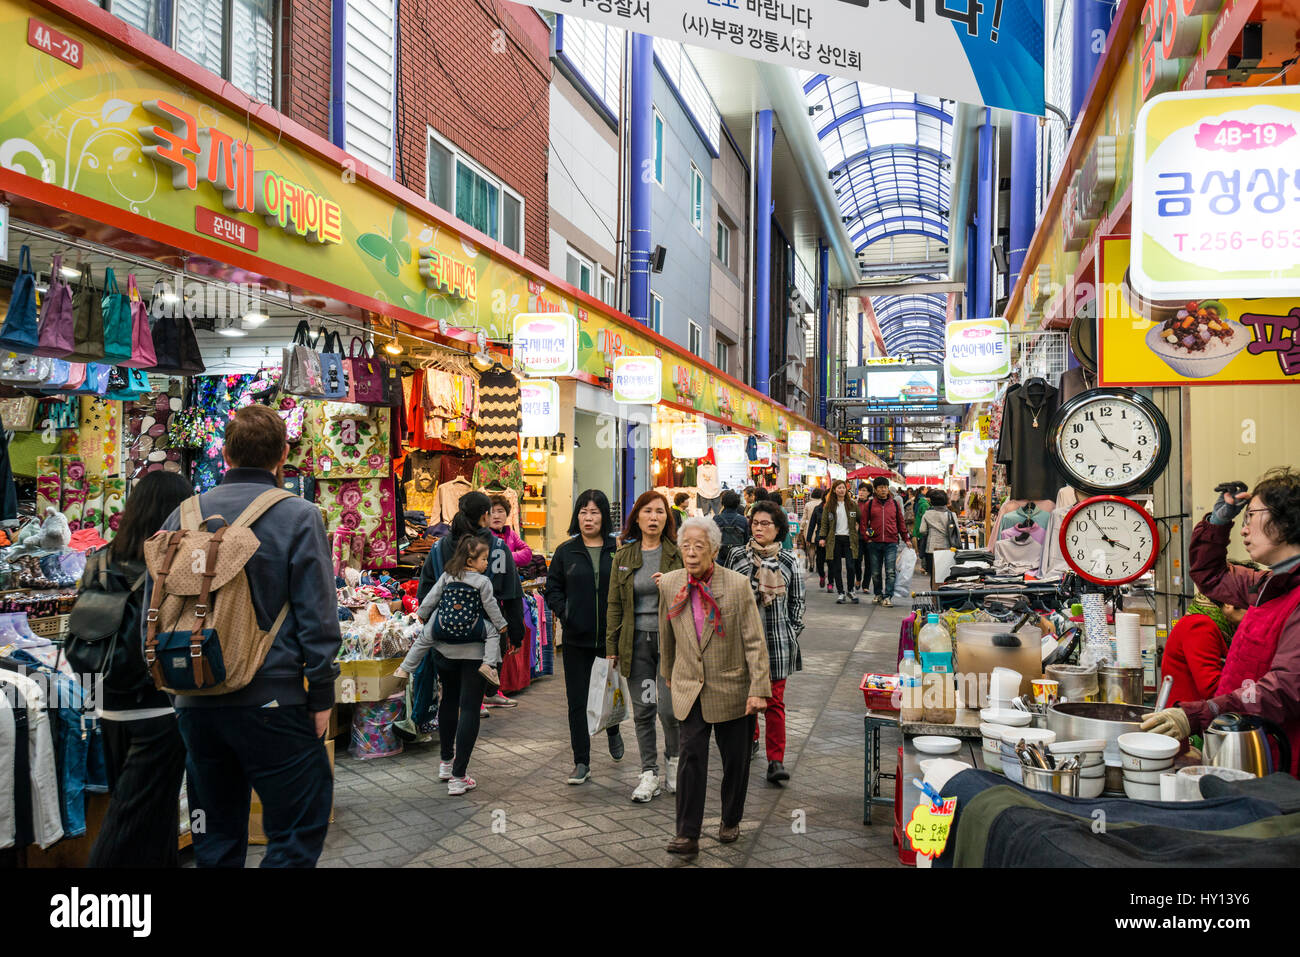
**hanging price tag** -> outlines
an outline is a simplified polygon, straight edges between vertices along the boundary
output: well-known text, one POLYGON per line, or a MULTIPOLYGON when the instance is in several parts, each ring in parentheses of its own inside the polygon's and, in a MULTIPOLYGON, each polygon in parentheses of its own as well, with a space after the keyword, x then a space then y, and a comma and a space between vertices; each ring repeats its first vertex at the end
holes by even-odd
POLYGON ((936 858, 942 854, 947 843, 957 804, 957 798, 944 798, 941 806, 935 807, 929 799, 924 799, 914 810, 905 830, 911 846, 915 852, 936 858))

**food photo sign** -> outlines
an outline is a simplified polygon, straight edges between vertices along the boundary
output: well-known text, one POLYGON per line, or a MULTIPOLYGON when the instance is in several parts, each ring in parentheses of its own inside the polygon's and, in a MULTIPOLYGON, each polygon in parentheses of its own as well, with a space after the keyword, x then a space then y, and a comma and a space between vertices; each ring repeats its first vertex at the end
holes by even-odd
POLYGON ((1152 300, 1134 290, 1130 270, 1130 236, 1106 236, 1099 239, 1099 272, 1104 280, 1099 295, 1099 384, 1107 386, 1172 386, 1237 383, 1262 384, 1300 381, 1300 295, 1245 299, 1198 297, 1152 300))

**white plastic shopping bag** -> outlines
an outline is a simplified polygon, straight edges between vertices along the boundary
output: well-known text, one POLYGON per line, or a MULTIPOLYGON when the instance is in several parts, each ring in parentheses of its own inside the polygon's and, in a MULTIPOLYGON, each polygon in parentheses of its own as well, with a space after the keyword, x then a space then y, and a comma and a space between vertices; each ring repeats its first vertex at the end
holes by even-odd
POLYGON ((896 582, 893 598, 900 600, 910 599, 917 562, 917 554, 915 550, 907 547, 900 549, 896 561, 896 582))
POLYGON ((628 685, 618 669, 606 658, 597 658, 593 664, 589 686, 587 709, 588 732, 592 735, 617 725, 627 718, 628 685))

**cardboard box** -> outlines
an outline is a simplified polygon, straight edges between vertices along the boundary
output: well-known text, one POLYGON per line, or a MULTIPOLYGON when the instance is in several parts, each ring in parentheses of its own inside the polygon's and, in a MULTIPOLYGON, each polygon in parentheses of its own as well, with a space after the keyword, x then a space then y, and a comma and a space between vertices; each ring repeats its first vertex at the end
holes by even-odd
MULTIPOLYGON (((263 807, 259 796, 254 789, 251 796, 249 823, 248 830, 249 834, 248 841, 249 845, 266 845, 268 840, 263 828, 263 807)), ((324 743, 329 760, 331 772, 333 775, 335 760, 335 747, 333 739, 327 739, 324 743)), ((334 822, 334 809, 332 804, 329 819, 330 824, 334 822)))
POLYGON ((405 682, 392 676, 402 662, 401 658, 364 659, 340 662, 340 676, 336 679, 335 698, 337 702, 348 703, 382 701, 403 690, 405 682))
POLYGON ((1041 638, 1046 632, 1037 625, 1029 624, 1015 634, 1023 640, 1020 648, 994 647, 991 635, 1006 631, 1006 626, 995 623, 959 623, 954 646, 955 668, 967 708, 988 708, 989 676, 995 667, 1004 667, 1019 672, 1022 677, 1019 694, 1032 694, 1032 680, 1042 676, 1041 638))

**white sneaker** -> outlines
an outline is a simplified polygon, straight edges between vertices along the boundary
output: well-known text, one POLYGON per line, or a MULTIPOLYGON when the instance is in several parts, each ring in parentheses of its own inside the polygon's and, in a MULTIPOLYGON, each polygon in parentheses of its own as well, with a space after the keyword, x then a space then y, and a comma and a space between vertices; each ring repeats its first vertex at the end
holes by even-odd
POLYGON ((439 771, 438 776, 440 781, 450 781, 453 777, 453 762, 444 762, 440 761, 439 766, 439 771))
POLYGON ((451 778, 448 784, 448 794, 451 796, 458 796, 476 788, 476 781, 467 775, 462 778, 451 778))
POLYGON ((638 803, 647 803, 661 793, 661 789, 657 772, 648 770, 641 773, 638 784, 632 795, 632 801, 638 803))
POLYGON ((675 793, 677 789, 678 765, 679 761, 678 757, 672 757, 667 760, 667 770, 665 780, 666 788, 669 793, 675 793))

